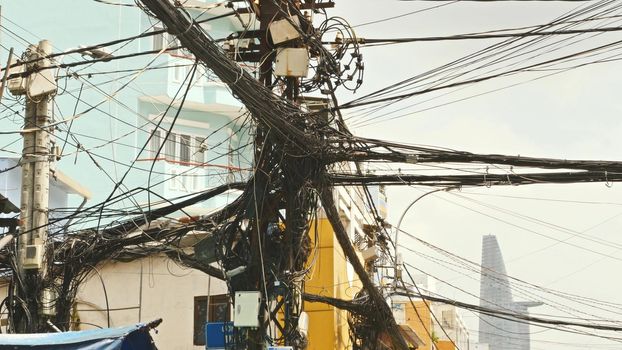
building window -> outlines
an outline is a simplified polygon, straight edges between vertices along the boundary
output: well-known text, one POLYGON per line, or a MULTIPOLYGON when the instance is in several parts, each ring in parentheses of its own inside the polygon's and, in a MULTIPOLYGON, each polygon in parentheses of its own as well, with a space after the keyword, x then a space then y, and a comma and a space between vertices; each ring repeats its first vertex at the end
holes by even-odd
POLYGON ((194 297, 194 320, 193 343, 195 345, 205 345, 205 324, 208 320, 208 299, 205 295, 200 297, 194 297))
POLYGON ((226 293, 220 295, 204 296, 198 296, 194 298, 194 320, 193 343, 195 345, 205 345, 205 322, 225 322, 230 321, 230 312, 229 297, 226 293))
POLYGON ((176 150, 177 136, 176 134, 171 132, 166 140, 165 149, 165 158, 168 160, 176 160, 176 150))
MULTIPOLYGON (((152 42, 153 50, 160 50, 164 47, 165 43, 166 33, 164 32, 152 36, 152 42)), ((158 26, 154 26, 153 28, 153 32, 162 30, 163 28, 158 26)))
POLYGON ((218 295, 210 296, 208 322, 226 322, 230 320, 229 294, 218 295))
POLYGON ((191 137, 188 135, 180 135, 180 140, 179 147, 180 145, 179 160, 182 162, 190 162, 190 149, 191 137))
POLYGON ((187 74, 186 67, 187 66, 181 65, 175 65, 174 72, 174 80, 178 82, 182 82, 185 78, 187 74))
MULTIPOLYGON (((163 158, 168 161, 178 161, 186 163, 197 163, 195 164, 181 164, 186 165, 201 166, 205 161, 205 156, 207 149, 207 144, 202 137, 184 134, 177 134, 171 132, 166 139, 164 149, 159 153, 159 158, 163 158)), ((151 137, 149 149, 154 158, 157 154, 158 150, 162 143, 162 139, 165 132, 158 130, 152 130, 151 132, 153 136, 151 137)))
POLYGON ((152 135, 150 141, 150 148, 152 155, 153 159, 154 158, 159 155, 157 154, 159 149, 161 145, 160 130, 152 130, 151 135, 152 135))
MULTIPOLYGON (((152 36, 152 44, 153 50, 162 50, 163 48, 167 48, 167 52, 174 54, 179 54, 181 50, 176 48, 181 46, 179 41, 176 37, 165 32, 163 32, 152 36)), ((163 30, 163 27, 159 26, 154 26, 153 29, 154 32, 163 30)))

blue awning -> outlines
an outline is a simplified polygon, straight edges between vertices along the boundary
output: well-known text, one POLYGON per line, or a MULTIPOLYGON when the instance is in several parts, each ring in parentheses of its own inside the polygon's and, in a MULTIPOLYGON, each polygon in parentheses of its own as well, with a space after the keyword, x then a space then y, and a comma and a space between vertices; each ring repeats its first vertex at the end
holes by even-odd
POLYGON ((151 350, 155 349, 149 331, 155 322, 153 322, 148 325, 140 324, 124 327, 54 333, 20 334, 0 334, 0 349, 5 349, 7 348, 19 350, 23 349, 78 350, 151 350))

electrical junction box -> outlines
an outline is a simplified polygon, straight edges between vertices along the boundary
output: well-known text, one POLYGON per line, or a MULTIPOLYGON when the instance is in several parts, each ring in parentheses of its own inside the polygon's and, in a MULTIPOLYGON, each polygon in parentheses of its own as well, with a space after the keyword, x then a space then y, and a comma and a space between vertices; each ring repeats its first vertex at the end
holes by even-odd
POLYGON ((377 250, 377 246, 373 246, 366 249, 362 250, 362 256, 365 262, 367 262, 371 260, 374 260, 378 258, 377 250))
POLYGON ((296 27, 290 23, 290 20, 299 28, 300 24, 298 17, 292 15, 289 20, 285 19, 274 21, 270 24, 269 28, 272 40, 275 45, 288 41, 299 38, 300 34, 296 27))
POLYGON ((46 95, 54 92, 57 90, 57 86, 55 78, 52 69, 46 69, 33 74, 28 78, 28 93, 30 97, 37 97, 42 95, 46 95))
MULTIPOLYGON (((20 76, 13 78, 7 80, 7 86, 10 92, 14 95, 22 95, 26 93, 26 79, 20 76)), ((9 75, 15 74, 19 74, 23 73, 24 69, 24 65, 20 65, 9 69, 9 75)), ((11 60, 10 65, 15 64, 15 61, 11 60)))
POLYGON ((306 48, 279 48, 277 52, 275 63, 275 73, 277 76, 296 77, 306 77, 308 74, 309 56, 306 48))
POLYGON ((234 314, 234 327, 253 327, 255 328, 259 326, 259 320, 258 318, 261 300, 261 294, 257 291, 240 291, 235 293, 234 314))
POLYGON ((237 47, 247 49, 250 47, 251 43, 251 39, 246 38, 244 39, 236 39, 236 43, 237 47))
POLYGON ((25 248, 23 263, 23 269, 38 269, 42 266, 43 254, 43 245, 27 245, 25 248))
POLYGON ((243 39, 235 39, 229 40, 224 43, 223 47, 225 50, 242 49, 248 49, 252 43, 251 39, 247 38, 243 39))

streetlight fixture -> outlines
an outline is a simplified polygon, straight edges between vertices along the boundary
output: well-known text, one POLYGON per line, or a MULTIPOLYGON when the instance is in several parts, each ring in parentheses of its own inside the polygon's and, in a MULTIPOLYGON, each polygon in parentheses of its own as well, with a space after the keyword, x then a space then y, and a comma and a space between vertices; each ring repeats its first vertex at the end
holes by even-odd
POLYGON ((416 203, 423 198, 434 193, 442 191, 448 191, 457 187, 451 186, 449 187, 436 189, 423 194, 411 202, 406 208, 400 217, 397 224, 394 238, 393 242, 394 242, 395 257, 394 262, 394 288, 397 289, 397 283, 398 279, 401 279, 401 268, 399 263, 401 259, 399 259, 398 252, 398 234, 400 230, 401 225, 404 218, 409 209, 416 203))

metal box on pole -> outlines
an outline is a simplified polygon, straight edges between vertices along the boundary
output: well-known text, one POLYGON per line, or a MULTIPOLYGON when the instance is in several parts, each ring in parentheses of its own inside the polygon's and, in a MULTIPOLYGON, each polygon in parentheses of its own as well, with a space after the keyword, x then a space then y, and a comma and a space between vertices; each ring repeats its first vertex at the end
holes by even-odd
POLYGON ((259 327, 259 318, 258 318, 261 300, 261 293, 257 291, 239 291, 235 293, 234 312, 234 327, 259 327))

